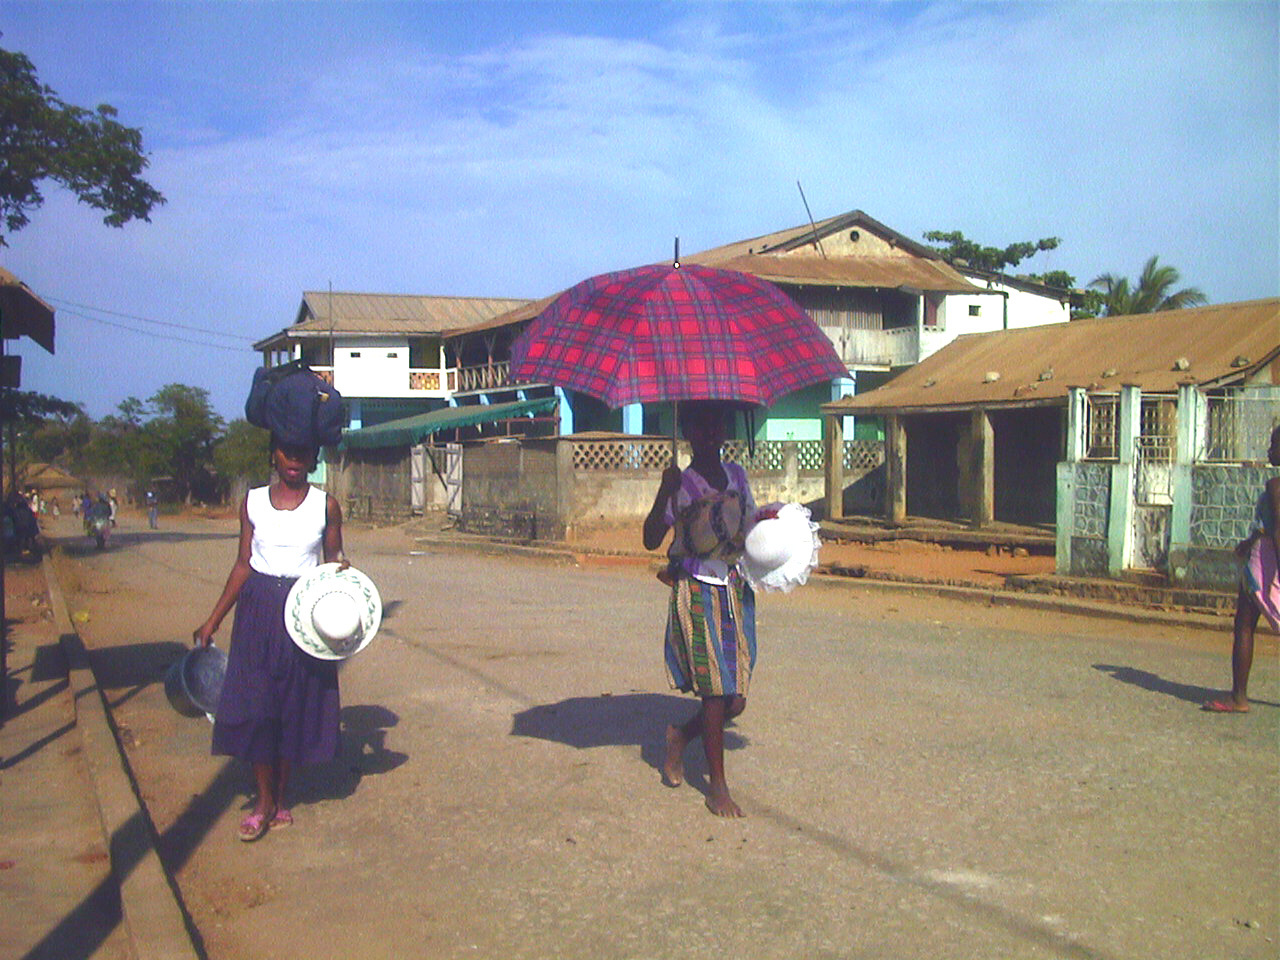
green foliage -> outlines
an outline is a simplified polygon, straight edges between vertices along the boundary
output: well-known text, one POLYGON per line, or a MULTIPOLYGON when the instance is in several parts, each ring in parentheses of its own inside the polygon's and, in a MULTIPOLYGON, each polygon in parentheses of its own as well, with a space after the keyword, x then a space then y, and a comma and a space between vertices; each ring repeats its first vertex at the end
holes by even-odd
MULTIPOLYGON (((116 109, 104 103, 92 111, 63 102, 50 87, 41 84, 31 61, 24 54, 0 49, 0 204, 0 212, 6 232, 17 232, 29 223, 28 212, 40 207, 44 201, 39 185, 49 179, 74 192, 81 202, 105 212, 104 223, 117 228, 134 219, 148 221, 151 210, 166 201, 163 196, 140 176, 150 162, 143 152, 141 131, 118 123, 116 109)), ((7 244, 0 234, 0 247, 7 244)))
POLYGON ((1136 285, 1131 287, 1128 278, 1106 273, 1095 278, 1089 285, 1100 290, 1102 312, 1109 316, 1137 314, 1186 308, 1207 303, 1207 297, 1199 288, 1191 287, 1173 290, 1181 279, 1178 271, 1172 266, 1159 266, 1157 256, 1152 256, 1145 265, 1136 285))
POLYGON ((253 426, 243 419, 236 419, 229 424, 224 436, 215 445, 213 453, 214 464, 220 477, 226 480, 246 479, 255 484, 265 484, 270 478, 269 455, 270 434, 266 430, 253 426))
MULTIPOLYGON (((927 231, 924 237, 946 262, 954 265, 961 261, 974 268, 994 272, 999 272, 1012 267, 1041 251, 1054 250, 1059 244, 1061 239, 1054 237, 1015 243, 1002 249, 979 244, 966 238, 960 231, 927 231)), ((1070 277, 1059 271, 1051 275, 1070 277)))

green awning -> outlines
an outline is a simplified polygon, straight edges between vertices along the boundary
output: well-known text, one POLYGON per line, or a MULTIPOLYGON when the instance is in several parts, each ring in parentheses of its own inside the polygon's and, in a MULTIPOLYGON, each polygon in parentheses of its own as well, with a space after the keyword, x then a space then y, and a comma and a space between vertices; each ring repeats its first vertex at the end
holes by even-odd
POLYGON ((440 431, 541 413, 555 408, 559 402, 555 396, 531 400, 515 401, 495 404, 449 407, 364 428, 344 431, 342 445, 348 448, 378 448, 415 445, 428 436, 440 431))

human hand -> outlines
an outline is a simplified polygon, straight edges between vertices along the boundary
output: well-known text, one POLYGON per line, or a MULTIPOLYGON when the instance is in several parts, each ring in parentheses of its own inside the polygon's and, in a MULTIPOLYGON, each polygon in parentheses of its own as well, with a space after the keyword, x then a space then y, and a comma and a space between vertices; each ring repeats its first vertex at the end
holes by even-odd
POLYGON ((1236 556, 1242 559, 1248 559, 1254 542, 1256 538, 1255 534, 1237 544, 1235 551, 1236 556))
POLYGON ((193 645, 199 647, 210 647, 213 643, 213 636, 216 631, 216 627, 211 626, 210 622, 206 622, 193 632, 193 645))
POLYGON ((345 557, 343 557, 338 560, 338 570, 339 572, 343 571, 347 569, 351 566, 350 561, 345 557))
POLYGON ((680 486, 682 473, 679 467, 674 462, 663 471, 659 491, 659 495, 663 497, 669 498, 674 495, 680 486))

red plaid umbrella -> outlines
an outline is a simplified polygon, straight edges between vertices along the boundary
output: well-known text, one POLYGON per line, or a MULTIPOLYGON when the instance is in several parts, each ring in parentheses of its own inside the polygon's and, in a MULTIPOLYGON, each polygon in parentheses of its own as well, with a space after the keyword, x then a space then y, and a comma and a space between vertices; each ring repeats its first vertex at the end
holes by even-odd
POLYGON ((733 400, 768 406, 781 396, 814 383, 848 376, 829 339, 803 310, 772 284, 746 274, 696 265, 659 264, 590 277, 559 296, 529 326, 512 346, 511 380, 543 382, 596 396, 615 408, 637 402, 706 399, 733 400))

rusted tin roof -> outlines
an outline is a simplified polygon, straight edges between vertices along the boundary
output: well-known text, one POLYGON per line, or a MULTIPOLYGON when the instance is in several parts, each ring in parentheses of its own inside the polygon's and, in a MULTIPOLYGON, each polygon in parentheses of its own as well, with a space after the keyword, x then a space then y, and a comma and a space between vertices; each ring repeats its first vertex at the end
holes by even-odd
MULTIPOLYGON (((831 286, 898 289, 913 293, 921 292, 978 294, 988 292, 942 260, 936 251, 899 233, 857 209, 816 223, 792 227, 681 257, 682 262, 744 272, 783 286, 831 286)), ((446 337, 516 324, 533 319, 557 297, 560 293, 520 306, 477 325, 443 331, 446 337)))
POLYGON ((936 251, 897 232, 858 209, 811 224, 804 224, 682 257, 683 261, 749 273, 780 284, 791 284, 885 288, 944 293, 977 293, 986 292, 944 261, 936 251))
POLYGON ((283 336, 327 335, 330 331, 345 334, 399 334, 416 335, 439 334, 446 329, 465 327, 482 323, 529 301, 519 299, 402 295, 317 291, 306 291, 295 324, 255 345, 258 350, 283 336))
POLYGON ((1091 319, 960 337, 876 390, 823 405, 826 414, 886 413, 1062 403, 1070 386, 1114 393, 1123 385, 1136 385, 1150 393, 1174 393, 1181 384, 1213 385, 1243 380, 1259 374, 1273 383, 1280 383, 1280 297, 1139 315, 1091 319))

